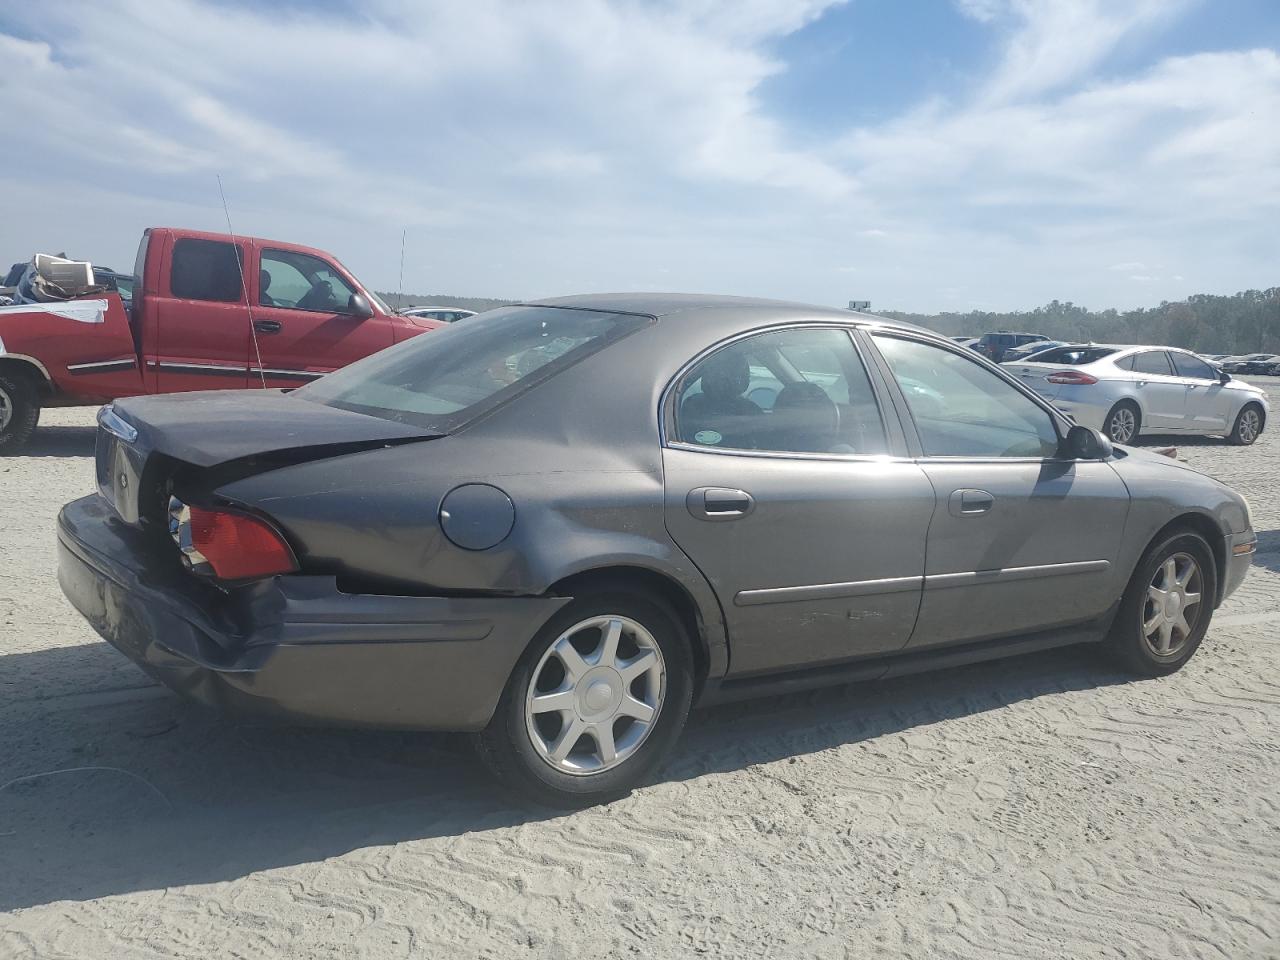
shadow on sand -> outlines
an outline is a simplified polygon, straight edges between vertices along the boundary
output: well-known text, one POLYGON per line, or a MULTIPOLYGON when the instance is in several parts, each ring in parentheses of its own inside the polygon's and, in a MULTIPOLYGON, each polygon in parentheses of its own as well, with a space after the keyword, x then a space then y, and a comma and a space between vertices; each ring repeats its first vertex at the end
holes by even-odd
MULTIPOLYGON (((570 815, 518 806, 496 790, 460 736, 315 730, 246 725, 192 707, 137 677, 108 668, 115 652, 103 644, 0 656, 0 675, 14 694, 0 710, 0 781, 64 768, 101 767, 15 783, 0 793, 0 910, 180 885, 232 880, 264 869, 313 862, 370 846, 489 830, 570 815), (94 678, 105 676, 113 686, 93 691, 94 678)), ((915 727, 1002 708, 1020 700, 1125 681, 1086 648, 1070 648, 917 677, 855 685, 723 706, 696 713, 662 781, 681 781, 909 731, 915 727)))

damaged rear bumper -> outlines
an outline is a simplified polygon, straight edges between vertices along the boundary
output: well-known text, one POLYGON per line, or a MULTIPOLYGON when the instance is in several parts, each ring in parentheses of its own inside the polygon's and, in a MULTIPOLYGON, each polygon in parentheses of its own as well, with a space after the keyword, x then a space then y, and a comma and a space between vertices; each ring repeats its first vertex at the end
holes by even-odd
POLYGON ((236 713, 277 716, 332 725, 409 729, 475 731, 487 725, 512 669, 534 633, 570 599, 558 597, 422 597, 341 593, 333 577, 295 576, 276 578, 224 596, 172 565, 154 560, 157 551, 141 531, 122 522, 100 496, 90 496, 66 505, 59 517, 59 580, 65 594, 101 636, 157 680, 184 696, 236 713))

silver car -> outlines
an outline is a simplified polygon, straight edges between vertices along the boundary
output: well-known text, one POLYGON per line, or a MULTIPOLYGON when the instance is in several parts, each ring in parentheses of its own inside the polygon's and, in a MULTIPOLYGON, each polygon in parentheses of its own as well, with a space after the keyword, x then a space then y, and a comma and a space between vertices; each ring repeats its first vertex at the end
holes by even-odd
POLYGON ((1235 379, 1188 351, 1165 347, 1092 344, 1060 347, 1035 356, 1033 362, 1011 362, 1006 369, 1079 423, 1103 431, 1113 442, 1130 443, 1143 433, 1170 434, 1224 435, 1233 444, 1250 445, 1262 434, 1270 409, 1263 390, 1235 379))

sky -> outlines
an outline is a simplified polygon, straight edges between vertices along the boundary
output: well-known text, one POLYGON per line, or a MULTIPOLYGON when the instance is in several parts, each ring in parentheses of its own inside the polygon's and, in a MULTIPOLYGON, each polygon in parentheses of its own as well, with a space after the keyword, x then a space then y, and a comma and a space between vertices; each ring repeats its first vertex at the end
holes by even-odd
POLYGON ((68 0, 42 5, 0 0, 0 101, 7 105, 0 147, 0 261, 59 251, 127 271, 146 225, 226 230, 219 175, 235 232, 323 247, 374 289, 397 290, 412 292, 523 299, 628 289, 723 293, 928 312, 1030 308, 1057 299, 1102 309, 1280 285, 1280 0, 389 0, 257 3, 246 0, 68 0))

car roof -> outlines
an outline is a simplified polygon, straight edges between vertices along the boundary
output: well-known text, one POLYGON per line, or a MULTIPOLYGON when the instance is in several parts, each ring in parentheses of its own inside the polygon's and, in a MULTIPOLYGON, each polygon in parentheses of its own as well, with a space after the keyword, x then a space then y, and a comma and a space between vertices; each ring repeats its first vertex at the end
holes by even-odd
POLYGON ((727 312, 754 314, 756 319, 763 321, 774 319, 778 321, 819 319, 847 323, 851 321, 862 324, 923 332, 942 340, 949 340, 946 336, 917 325, 873 314, 840 308, 778 300, 723 295, 637 292, 589 294, 534 300, 518 304, 522 306, 542 306, 594 310, 602 312, 639 314, 653 317, 661 321, 679 318, 679 322, 720 321, 727 312))

